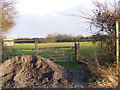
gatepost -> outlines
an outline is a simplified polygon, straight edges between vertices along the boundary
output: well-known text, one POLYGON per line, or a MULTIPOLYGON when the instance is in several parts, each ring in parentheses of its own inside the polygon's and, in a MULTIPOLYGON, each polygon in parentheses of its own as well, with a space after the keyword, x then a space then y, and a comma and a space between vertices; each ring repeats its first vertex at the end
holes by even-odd
POLYGON ((39 55, 38 54, 38 38, 35 38, 35 56, 39 55))
POLYGON ((79 61, 80 57, 80 43, 75 42, 75 60, 78 61, 79 61))

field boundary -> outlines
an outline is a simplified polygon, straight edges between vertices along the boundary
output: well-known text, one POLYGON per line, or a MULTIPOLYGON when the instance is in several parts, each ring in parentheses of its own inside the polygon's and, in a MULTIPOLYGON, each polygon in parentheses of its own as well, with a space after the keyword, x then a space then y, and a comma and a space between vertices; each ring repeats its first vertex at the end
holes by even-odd
POLYGON ((39 55, 39 50, 48 50, 48 52, 44 52, 45 55, 51 57, 51 59, 53 59, 53 61, 61 61, 59 60, 64 61, 68 59, 70 61, 74 60, 78 60, 80 57, 80 43, 76 42, 74 42, 74 46, 69 46, 57 47, 53 47, 41 48, 37 45, 39 44, 37 39, 34 40, 3 40, 3 45, 5 41, 6 42, 12 42, 19 41, 17 42, 22 41, 33 41, 34 43, 34 47, 32 48, 27 48, 21 49, 23 48, 15 49, 8 49, 13 51, 13 54, 16 50, 17 53, 15 53, 17 55, 18 54, 22 55, 29 54, 35 52, 34 53, 33 55, 37 56, 35 55, 39 55), (20 52, 23 50, 24 51, 25 50, 29 50, 34 51, 32 52, 20 52), (56 56, 53 55, 55 54, 56 56), (64 58, 63 60, 61 59, 64 58), (54 56, 55 58, 53 58, 54 56))

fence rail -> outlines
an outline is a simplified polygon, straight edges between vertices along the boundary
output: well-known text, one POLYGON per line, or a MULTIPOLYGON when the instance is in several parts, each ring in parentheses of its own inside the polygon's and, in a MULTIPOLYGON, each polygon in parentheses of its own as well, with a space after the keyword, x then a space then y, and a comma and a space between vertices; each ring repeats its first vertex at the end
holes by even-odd
POLYGON ((34 39, 36 40, 3 40, 3 44, 5 42, 13 42, 28 41, 33 41, 34 43, 34 47, 30 48, 23 48, 25 47, 17 49, 15 47, 15 49, 13 48, 9 48, 9 51, 13 53, 9 54, 11 55, 10 57, 18 55, 32 55, 30 54, 35 55, 39 55, 43 56, 47 58, 49 58, 55 61, 59 60, 57 61, 61 60, 62 61, 67 60, 71 61, 69 60, 78 60, 80 55, 79 49, 80 49, 79 43, 75 42, 74 45, 75 46, 71 46, 57 47, 52 47, 42 48, 38 46, 38 39, 34 39), (27 51, 28 49, 28 53, 27 51))

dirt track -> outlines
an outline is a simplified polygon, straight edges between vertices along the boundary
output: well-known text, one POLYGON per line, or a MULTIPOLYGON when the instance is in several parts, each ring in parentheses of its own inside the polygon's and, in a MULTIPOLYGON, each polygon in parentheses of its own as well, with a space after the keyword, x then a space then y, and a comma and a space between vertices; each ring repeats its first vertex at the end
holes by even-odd
POLYGON ((57 86, 59 87, 72 88, 88 88, 88 85, 86 81, 83 80, 86 78, 86 73, 85 75, 84 69, 80 68, 77 69, 69 69, 69 71, 71 74, 70 75, 71 81, 68 83, 57 86))

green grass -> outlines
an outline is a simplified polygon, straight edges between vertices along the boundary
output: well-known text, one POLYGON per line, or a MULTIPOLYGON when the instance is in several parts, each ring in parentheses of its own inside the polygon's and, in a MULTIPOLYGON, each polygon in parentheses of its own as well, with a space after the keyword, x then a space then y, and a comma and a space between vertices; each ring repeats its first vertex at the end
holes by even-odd
MULTIPOLYGON (((56 47, 61 47, 70 46, 74 46, 74 42, 64 42, 60 43, 39 43, 38 46, 39 48, 43 48, 56 47)), ((8 46, 8 48, 13 48, 17 49, 22 48, 34 48, 35 46, 35 44, 33 43, 25 43, 17 44, 16 42, 16 44, 12 46, 8 46)), ((92 42, 80 42, 80 46, 85 46, 90 47, 88 46, 93 46, 92 42)))
MULTIPOLYGON (((74 46, 74 43, 72 42, 66 42, 64 43, 39 43, 38 46, 40 48, 44 48, 55 47, 59 47, 70 46, 74 46)), ((12 46, 7 47, 9 48, 13 48, 17 49, 22 48, 34 48, 35 46, 35 44, 33 43, 22 43, 24 44, 20 43, 22 44, 16 44, 12 46)))
MULTIPOLYGON (((72 48, 63 48, 51 49, 51 47, 63 47, 74 46, 74 42, 66 42, 62 43, 40 43, 39 42, 38 47, 42 49, 38 50, 38 55, 40 55, 45 58, 47 58, 51 60, 57 59, 62 52, 65 53, 69 53, 67 52, 72 48)), ((35 47, 34 43, 23 43, 19 44, 16 44, 12 46, 9 46, 6 48, 11 49, 16 49, 12 51, 11 52, 11 56, 15 56, 20 55, 18 51, 15 50, 17 49, 25 49, 27 48, 28 50, 22 50, 19 51, 25 55, 34 55, 35 49, 34 51, 34 47, 35 47), (28 49, 33 49, 33 50, 30 50, 28 49), (17 53, 19 54, 16 54, 17 53)), ((96 52, 97 53, 99 53, 100 52, 100 48, 96 46, 91 42, 80 42, 80 54, 85 57, 88 58, 96 52)), ((60 65, 65 67, 66 68, 79 68, 81 65, 74 61, 73 62, 69 61, 70 59, 69 57, 66 60, 68 61, 64 62, 54 62, 60 65)), ((72 54, 74 54, 74 51, 72 51, 69 56, 73 56, 72 54)), ((65 58, 61 56, 62 57, 58 59, 60 60, 62 60, 65 58)), ((65 55, 67 58, 67 54, 65 55)))
POLYGON ((74 69, 82 67, 83 65, 76 63, 78 62, 72 61, 68 61, 64 62, 54 62, 66 68, 67 69, 74 69))
MULTIPOLYGON (((61 47, 74 46, 74 42, 63 42, 65 43, 61 42, 63 43, 39 43, 38 46, 40 48, 42 48, 38 50, 39 55, 45 56, 45 54, 43 53, 47 52, 49 54, 54 54, 55 55, 59 53, 66 52, 67 54, 67 51, 71 50, 67 48, 52 49, 50 48, 53 47, 61 47)), ((85 57, 87 58, 88 57, 94 54, 95 53, 99 53, 101 51, 99 47, 95 47, 95 45, 91 42, 80 42, 80 54, 85 57)), ((33 54, 31 55, 34 55, 35 49, 34 51, 35 46, 34 43, 23 43, 19 44, 16 44, 12 46, 8 46, 7 48, 10 49, 28 49, 28 50, 21 50, 19 51, 23 53, 28 53, 29 55, 29 52, 33 54), (34 50, 29 50, 30 49, 32 49, 34 50)), ((13 51, 13 54, 19 52, 17 51, 13 51)), ((73 52, 72 52, 70 53, 75 53, 73 52)))

